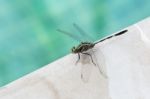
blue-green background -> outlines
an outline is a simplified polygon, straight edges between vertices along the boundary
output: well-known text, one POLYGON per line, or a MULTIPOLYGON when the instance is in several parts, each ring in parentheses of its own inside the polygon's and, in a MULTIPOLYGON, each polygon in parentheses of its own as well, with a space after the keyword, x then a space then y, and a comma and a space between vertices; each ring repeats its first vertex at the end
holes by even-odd
POLYGON ((76 23, 86 31, 92 37, 97 40, 109 34, 117 31, 121 29, 139 21, 149 16, 150 14, 150 0, 0 0, 0 87, 10 82, 47 64, 65 55, 70 52, 70 48, 74 45, 78 43, 73 39, 63 34, 56 31, 57 27, 71 32, 75 34, 78 34, 74 28, 73 30, 72 23, 76 23))

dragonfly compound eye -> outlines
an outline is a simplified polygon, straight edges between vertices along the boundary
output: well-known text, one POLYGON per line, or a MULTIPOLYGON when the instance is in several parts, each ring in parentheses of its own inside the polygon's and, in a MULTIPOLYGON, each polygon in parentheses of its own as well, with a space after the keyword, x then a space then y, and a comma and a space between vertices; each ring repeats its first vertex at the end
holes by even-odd
POLYGON ((74 46, 72 49, 72 53, 74 53, 76 48, 74 46))

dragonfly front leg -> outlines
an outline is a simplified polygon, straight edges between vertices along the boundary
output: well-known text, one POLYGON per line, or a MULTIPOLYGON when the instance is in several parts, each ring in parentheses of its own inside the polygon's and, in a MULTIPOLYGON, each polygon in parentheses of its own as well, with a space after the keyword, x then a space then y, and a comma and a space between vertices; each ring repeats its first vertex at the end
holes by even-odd
POLYGON ((78 58, 76 62, 76 66, 79 61, 80 59, 80 54, 78 52, 78 58))
POLYGON ((96 67, 96 63, 94 63, 94 61, 91 55, 92 54, 86 53, 81 53, 89 56, 90 56, 92 62, 96 67))

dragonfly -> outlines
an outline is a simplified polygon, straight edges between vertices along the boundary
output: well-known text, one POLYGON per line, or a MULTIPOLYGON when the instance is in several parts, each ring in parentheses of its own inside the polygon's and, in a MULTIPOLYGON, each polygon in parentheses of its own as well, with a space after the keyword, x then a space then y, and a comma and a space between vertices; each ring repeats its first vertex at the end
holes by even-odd
MULTIPOLYGON (((90 57, 91 61, 93 65, 98 67, 100 74, 104 75, 102 76, 106 78, 107 78, 107 76, 103 71, 102 69, 101 71, 101 67, 94 61, 92 56, 91 53, 90 53, 87 51, 92 50, 92 52, 93 52, 92 48, 93 49, 95 45, 101 42, 107 40, 105 39, 109 39, 115 36, 118 36, 128 31, 126 30, 124 30, 111 36, 105 38, 99 41, 95 42, 86 41, 82 41, 82 39, 78 36, 72 33, 68 32, 65 31, 61 29, 58 29, 56 30, 64 34, 69 36, 74 39, 81 42, 81 43, 77 46, 72 47, 71 52, 74 54, 78 54, 78 58, 76 62, 76 65, 80 60, 81 54, 83 54, 90 57)), ((76 24, 74 22, 73 26, 77 31, 78 29, 78 32, 82 35, 80 36, 85 37, 89 40, 92 40, 92 38, 84 31, 76 24)), ((84 67, 86 66, 82 66, 85 68, 81 68, 83 69, 81 70, 85 72, 81 72, 81 79, 85 82, 87 82, 89 78, 90 75, 89 75, 91 71, 88 73, 84 73, 87 71, 91 70, 90 68, 88 69, 84 67)), ((106 65, 104 63, 104 61, 102 65, 106 65)), ((93 54, 95 53, 92 53, 93 54)))

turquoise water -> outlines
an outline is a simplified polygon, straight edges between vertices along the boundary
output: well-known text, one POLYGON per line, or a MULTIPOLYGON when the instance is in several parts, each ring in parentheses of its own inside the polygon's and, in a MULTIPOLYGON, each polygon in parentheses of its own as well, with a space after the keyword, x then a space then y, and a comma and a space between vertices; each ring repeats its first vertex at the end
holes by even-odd
POLYGON ((150 1, 146 0, 95 0, 88 1, 86 0, 76 0, 74 1, 68 0, 12 0, 0 0, 0 86, 2 86, 25 75, 63 56, 70 52, 70 48, 74 45, 79 43, 71 38, 63 34, 56 31, 57 28, 63 29, 72 33, 76 35, 80 34, 73 28, 72 24, 76 23, 90 35, 95 41, 103 37, 119 30, 135 23, 149 16, 150 14, 149 10, 150 8, 150 1))

